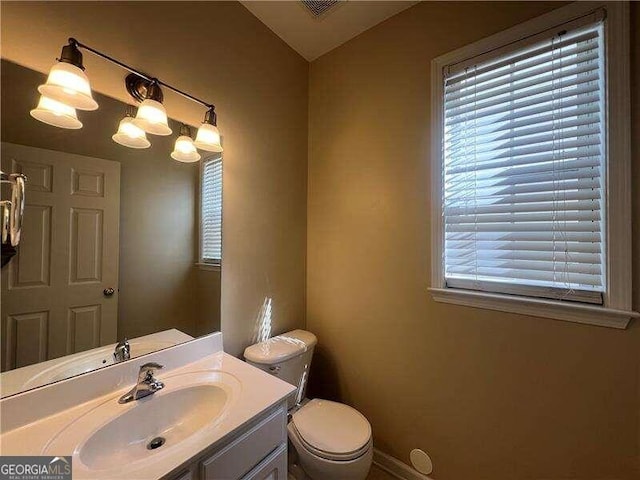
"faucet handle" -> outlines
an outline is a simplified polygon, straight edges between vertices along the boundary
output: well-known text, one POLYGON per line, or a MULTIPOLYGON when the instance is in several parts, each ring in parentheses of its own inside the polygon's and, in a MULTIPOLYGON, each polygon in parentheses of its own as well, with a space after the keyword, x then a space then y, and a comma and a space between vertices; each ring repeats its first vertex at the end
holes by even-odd
POLYGON ((149 362, 144 364, 140 367, 139 374, 139 380, 143 380, 151 381, 156 370, 164 368, 164 366, 160 364, 153 362, 149 362))
POLYGON ((159 364, 155 362, 149 362, 144 364, 139 368, 147 370, 153 370, 160 369, 164 368, 164 365, 159 364))
POLYGON ((126 337, 116 344, 114 351, 114 359, 118 362, 128 360, 130 359, 130 345, 126 337))

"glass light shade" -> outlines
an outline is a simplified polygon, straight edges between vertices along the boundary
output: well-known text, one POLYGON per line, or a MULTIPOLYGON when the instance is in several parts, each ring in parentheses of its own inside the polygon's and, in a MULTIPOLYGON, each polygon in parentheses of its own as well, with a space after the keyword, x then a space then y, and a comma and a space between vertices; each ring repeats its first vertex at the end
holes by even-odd
POLYGON ((196 147, 203 150, 213 152, 222 152, 223 150, 221 145, 219 132, 216 126, 208 123, 202 123, 197 133, 195 143, 196 147))
POLYGON ((168 121, 166 111, 164 107, 160 102, 150 99, 145 99, 139 107, 137 113, 134 123, 148 133, 163 136, 169 135, 173 132, 168 125, 168 121))
POLYGON ((117 133, 112 136, 112 139, 117 143, 127 147, 139 149, 147 148, 151 145, 150 141, 146 138, 146 132, 135 124, 133 118, 129 117, 125 117, 120 121, 117 133))
POLYGON ((79 129, 83 127, 82 123, 78 120, 75 108, 42 95, 41 94, 37 107, 30 111, 30 115, 41 122, 57 127, 71 129, 79 129))
POLYGON ((174 151, 171 153, 171 157, 175 160, 188 163, 193 162, 200 160, 201 156, 197 151, 193 141, 191 137, 184 135, 178 137, 175 143, 174 151))
POLYGON ((97 102, 93 99, 88 78, 82 69, 69 63, 59 62, 51 68, 46 83, 38 87, 38 90, 41 94, 75 108, 83 110, 96 110, 98 106, 97 102))

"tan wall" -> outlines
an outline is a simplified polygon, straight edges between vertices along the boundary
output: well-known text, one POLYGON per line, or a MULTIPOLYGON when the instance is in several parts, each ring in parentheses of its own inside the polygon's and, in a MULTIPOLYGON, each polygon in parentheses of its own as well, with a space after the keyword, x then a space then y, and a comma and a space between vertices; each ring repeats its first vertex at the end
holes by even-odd
MULTIPOLYGON (((70 35, 83 42, 215 103, 224 140, 224 175, 222 324, 226 350, 237 355, 252 338, 255 318, 265 297, 273 297, 275 332, 305 325, 306 182, 308 64, 237 2, 2 2, 2 57, 42 72, 47 72, 70 35)), ((85 53, 85 65, 95 91, 129 102, 123 83, 124 71, 85 53)), ((204 114, 203 108, 165 91, 165 106, 173 118, 198 126, 204 114)), ((81 115, 88 120, 100 115, 99 111, 81 115)), ((163 249, 157 254, 170 255, 170 251, 163 249)))
MULTIPOLYGON (((307 327, 318 335, 320 347, 311 376, 314 393, 341 399, 361 410, 373 423, 375 446, 407 462, 411 448, 421 448, 432 454, 436 479, 638 479, 638 433, 640 322, 624 331, 435 303, 426 290, 430 281, 430 178, 429 173, 430 61, 435 57, 557 7, 558 3, 424 3, 401 13, 312 63, 310 73, 310 120, 309 131, 307 327)), ((636 78, 634 139, 638 139, 638 83, 636 78)), ((637 76, 640 51, 636 32, 633 62, 637 76)), ((633 25, 640 25, 639 8, 634 5, 633 25)), ((636 273, 640 273, 638 239, 636 235, 636 273)), ((633 168, 640 168, 637 143, 633 168)), ((640 197, 635 189, 636 208, 640 197)))

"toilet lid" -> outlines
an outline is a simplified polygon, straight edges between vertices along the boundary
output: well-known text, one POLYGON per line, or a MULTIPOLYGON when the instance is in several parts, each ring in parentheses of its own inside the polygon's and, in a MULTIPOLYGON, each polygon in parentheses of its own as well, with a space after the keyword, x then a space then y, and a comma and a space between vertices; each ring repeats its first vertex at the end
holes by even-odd
POLYGON ((296 429, 304 441, 312 447, 320 451, 335 454, 348 454, 360 450, 367 445, 371 437, 371 426, 365 417, 359 412, 353 408, 343 404, 325 400, 313 399, 293 414, 292 420, 296 429))

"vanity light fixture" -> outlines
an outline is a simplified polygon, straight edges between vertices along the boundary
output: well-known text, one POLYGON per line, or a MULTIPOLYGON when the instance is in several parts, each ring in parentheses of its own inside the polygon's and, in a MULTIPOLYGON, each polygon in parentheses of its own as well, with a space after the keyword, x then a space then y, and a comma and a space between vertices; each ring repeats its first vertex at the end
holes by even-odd
POLYGON ((217 126, 217 116, 215 112, 215 108, 212 107, 206 112, 204 120, 197 132, 195 143, 196 147, 202 150, 213 152, 222 152, 223 150, 220 139, 220 135, 217 126))
POLYGON ((82 61, 82 54, 78 48, 78 44, 74 39, 70 39, 68 44, 62 48, 62 52, 57 64, 52 67, 49 73, 46 83, 38 87, 38 91, 42 94, 52 99, 66 104, 71 107, 82 110, 96 110, 99 104, 93 99, 88 78, 84 72, 84 67, 82 61))
POLYGON ((115 142, 124 146, 137 149, 141 149, 148 148, 151 144, 149 140, 147 139, 145 131, 137 125, 132 117, 131 110, 134 108, 128 105, 127 110, 127 115, 120 121, 117 132, 111 137, 115 142))
POLYGON ((61 128, 72 129, 80 129, 84 125, 77 119, 76 109, 66 104, 50 98, 41 94, 37 107, 30 111, 30 115, 34 118, 44 123, 61 128))
POLYGON ((171 157, 175 160, 187 163, 196 162, 200 160, 202 156, 198 153, 191 135, 190 128, 186 125, 183 124, 180 129, 180 135, 176 140, 174 150, 171 154, 171 157))
POLYGON ((165 87, 187 99, 206 107, 207 111, 203 122, 198 130, 195 143, 191 137, 189 127, 183 124, 173 152, 170 157, 183 162, 195 162, 201 158, 196 148, 212 152, 222 152, 220 137, 214 105, 206 102, 158 79, 145 74, 120 61, 84 44, 73 38, 69 38, 68 45, 64 46, 58 63, 52 67, 46 83, 38 87, 41 97, 37 107, 30 112, 33 117, 48 124, 64 128, 78 129, 82 127, 82 123, 78 120, 75 109, 94 110, 98 108, 97 102, 93 99, 88 78, 84 72, 81 48, 131 73, 125 78, 125 85, 128 92, 136 101, 141 102, 134 119, 129 115, 121 120, 117 132, 111 137, 116 143, 132 148, 148 148, 150 143, 145 134, 170 135, 172 131, 168 124, 167 112, 163 105, 163 93, 161 87, 165 87))

